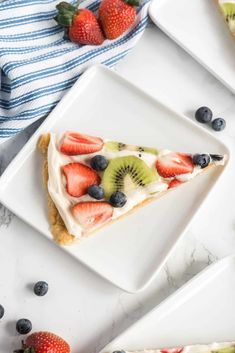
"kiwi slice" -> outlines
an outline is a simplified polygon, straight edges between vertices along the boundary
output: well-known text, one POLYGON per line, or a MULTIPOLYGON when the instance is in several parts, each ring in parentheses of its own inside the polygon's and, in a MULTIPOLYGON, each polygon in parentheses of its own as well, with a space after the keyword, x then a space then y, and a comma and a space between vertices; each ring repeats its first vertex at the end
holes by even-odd
POLYGON ((233 346, 229 347, 228 347, 213 351, 212 353, 235 353, 235 347, 233 346))
POLYGON ((120 191, 126 192, 134 189, 140 187, 142 187, 155 181, 158 179, 158 175, 156 171, 148 166, 144 161, 139 158, 135 156, 125 156, 123 157, 118 157, 113 159, 109 162, 108 166, 104 172, 102 180, 102 185, 104 189, 106 198, 109 198, 113 192, 120 191))
POLYGON ((158 150, 154 148, 148 147, 139 146, 133 145, 128 145, 121 142, 115 141, 109 141, 105 143, 105 146, 104 146, 107 151, 114 151, 112 152, 126 150, 133 151, 150 153, 156 155, 158 154, 158 150))
POLYGON ((223 3, 220 5, 225 18, 227 23, 228 23, 229 28, 234 35, 235 35, 235 3, 223 3))

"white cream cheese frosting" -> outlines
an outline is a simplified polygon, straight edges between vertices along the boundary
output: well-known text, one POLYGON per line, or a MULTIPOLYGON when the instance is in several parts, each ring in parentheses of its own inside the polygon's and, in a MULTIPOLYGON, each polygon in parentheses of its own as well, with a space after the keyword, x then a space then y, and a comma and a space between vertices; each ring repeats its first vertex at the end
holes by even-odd
POLYGON ((132 351, 124 351, 127 353, 167 353, 179 353, 177 352, 186 353, 231 353, 235 352, 235 342, 228 342, 218 343, 216 342, 209 345, 190 345, 180 348, 182 347, 172 348, 152 349, 148 349, 132 351), (231 348, 231 350, 226 351, 223 349, 228 349, 231 348))
MULTIPOLYGON (((134 156, 139 157, 140 152, 125 150, 112 152, 105 150, 105 148, 98 152, 87 155, 80 155, 70 156, 63 154, 59 151, 59 144, 62 137, 52 133, 48 149, 48 170, 49 174, 48 185, 48 191, 62 218, 69 233, 80 239, 83 234, 83 229, 81 226, 72 214, 71 209, 72 206, 82 201, 94 201, 94 199, 87 194, 78 198, 70 196, 67 192, 66 187, 66 179, 61 170, 61 167, 69 163, 78 162, 90 166, 90 159, 97 154, 101 154, 109 160, 113 158, 124 156, 134 156)), ((113 208, 113 212, 112 219, 116 219, 129 211, 137 205, 141 203, 148 198, 156 196, 159 193, 167 190, 170 179, 165 179, 160 177, 157 181, 146 186, 137 188, 126 193, 127 201, 125 205, 121 208, 113 208)), ((155 164, 158 157, 170 153, 171 151, 165 149, 161 149, 158 156, 150 153, 141 152, 141 159, 151 168, 155 168, 155 164)), ((193 173, 178 175, 177 179, 182 182, 186 182, 202 171, 203 170, 195 165, 193 173)), ((213 163, 223 164, 223 161, 213 163)))

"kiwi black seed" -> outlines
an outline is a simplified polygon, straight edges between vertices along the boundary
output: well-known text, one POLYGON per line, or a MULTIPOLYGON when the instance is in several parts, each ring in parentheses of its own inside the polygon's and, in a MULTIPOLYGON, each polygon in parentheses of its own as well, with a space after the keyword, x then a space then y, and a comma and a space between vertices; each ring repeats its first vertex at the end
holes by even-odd
POLYGON ((132 151, 149 153, 157 155, 158 153, 157 149, 149 147, 140 146, 132 145, 128 145, 121 142, 113 141, 109 141, 105 143, 105 148, 109 151, 118 151, 127 150, 132 151))
POLYGON ((118 150, 121 151, 125 149, 126 148, 126 144, 119 142, 118 145, 118 150))

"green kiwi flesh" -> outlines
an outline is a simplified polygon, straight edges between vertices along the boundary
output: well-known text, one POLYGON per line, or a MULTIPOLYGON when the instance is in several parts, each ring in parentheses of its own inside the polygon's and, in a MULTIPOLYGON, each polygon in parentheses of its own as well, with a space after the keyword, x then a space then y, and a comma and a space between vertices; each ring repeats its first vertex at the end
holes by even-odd
POLYGON ((229 347, 228 347, 213 351, 211 352, 214 353, 235 353, 235 347, 233 346, 229 347))
POLYGON ((109 141, 105 143, 105 146, 104 146, 107 151, 111 151, 112 152, 126 150, 132 151, 136 151, 140 153, 144 152, 149 153, 156 155, 158 154, 158 150, 154 148, 149 147, 145 147, 132 145, 128 145, 121 142, 115 141, 109 141))
POLYGON ((235 3, 223 3, 220 5, 225 18, 227 23, 228 23, 229 28, 234 35, 235 35, 235 3))
POLYGON ((158 175, 155 169, 150 168, 144 161, 139 158, 135 156, 124 156, 122 157, 118 157, 111 160, 110 161, 107 168, 105 170, 102 179, 102 185, 104 189, 106 198, 110 198, 112 193, 118 191, 123 191, 124 193, 139 187, 143 187, 149 184, 158 180, 158 175))

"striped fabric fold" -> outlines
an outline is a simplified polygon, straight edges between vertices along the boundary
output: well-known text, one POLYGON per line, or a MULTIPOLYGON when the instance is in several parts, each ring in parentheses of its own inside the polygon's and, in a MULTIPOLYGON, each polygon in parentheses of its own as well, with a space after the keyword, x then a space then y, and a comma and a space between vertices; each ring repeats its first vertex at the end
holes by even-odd
MULTIPOLYGON (((138 10, 137 18, 131 29, 122 36, 112 41, 106 40, 101 46, 80 46, 63 38, 64 34, 63 29, 53 20, 56 13, 55 7, 59 0, 5 0, 0 3, 0 59, 1 79, 0 102, 0 143, 13 136, 37 120, 48 115, 51 111, 84 71, 93 64, 101 63, 111 67, 124 57, 134 46, 143 32, 149 21, 147 13, 148 5, 150 0, 144 0, 138 10)), ((83 0, 80 5, 96 12, 101 1, 83 0)))

